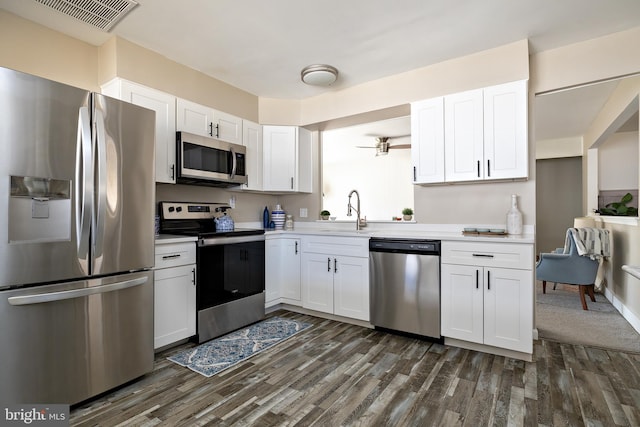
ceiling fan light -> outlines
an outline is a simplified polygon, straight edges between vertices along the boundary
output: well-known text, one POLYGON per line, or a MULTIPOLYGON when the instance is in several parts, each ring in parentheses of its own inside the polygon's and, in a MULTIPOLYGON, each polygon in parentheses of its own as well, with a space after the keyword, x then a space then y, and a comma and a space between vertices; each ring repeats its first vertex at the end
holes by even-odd
POLYGON ((321 64, 315 64, 305 67, 301 72, 301 80, 307 84, 317 86, 328 86, 336 81, 338 74, 338 70, 333 66, 321 64))

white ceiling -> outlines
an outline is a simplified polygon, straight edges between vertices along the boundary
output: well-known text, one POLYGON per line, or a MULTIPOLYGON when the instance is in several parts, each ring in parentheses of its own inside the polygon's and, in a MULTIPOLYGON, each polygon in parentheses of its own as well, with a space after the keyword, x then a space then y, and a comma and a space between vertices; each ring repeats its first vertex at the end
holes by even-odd
POLYGON ((527 38, 532 53, 640 26, 640 0, 459 0, 452 2, 437 0, 326 0, 315 2, 300 0, 138 0, 139 5, 107 34, 50 9, 32 0, 0 0, 0 8, 98 46, 115 34, 178 62, 258 96, 280 98, 304 98, 366 82, 527 38), (300 69, 313 63, 328 63, 341 71, 337 82, 328 88, 309 87, 300 81, 300 69))
POLYGON ((137 0, 139 5, 107 34, 52 10, 32 0, 0 0, 1 8, 99 46, 114 34, 260 97, 305 98, 327 90, 307 86, 299 81, 302 67, 316 63, 329 63, 340 70, 340 78, 329 90, 335 90, 528 38, 533 52, 540 51, 640 26, 640 0, 459 0, 452 2, 437 0, 324 0, 316 2, 297 0, 185 0, 137 0))

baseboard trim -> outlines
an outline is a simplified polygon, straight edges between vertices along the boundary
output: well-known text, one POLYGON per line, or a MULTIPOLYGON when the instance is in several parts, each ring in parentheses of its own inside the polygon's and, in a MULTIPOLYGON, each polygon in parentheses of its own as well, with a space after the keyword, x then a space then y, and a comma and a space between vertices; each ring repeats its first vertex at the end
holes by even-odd
POLYGON ((633 327, 636 332, 640 333, 640 318, 630 311, 615 295, 606 287, 604 287, 604 295, 618 311, 629 323, 633 327))
POLYGON ((300 306, 283 303, 279 303, 275 305, 272 305, 266 309, 267 314, 270 314, 280 309, 283 309, 289 311, 313 316, 330 320, 333 320, 373 329, 374 327, 371 323, 357 319, 349 318, 337 315, 326 313, 304 308, 300 306))

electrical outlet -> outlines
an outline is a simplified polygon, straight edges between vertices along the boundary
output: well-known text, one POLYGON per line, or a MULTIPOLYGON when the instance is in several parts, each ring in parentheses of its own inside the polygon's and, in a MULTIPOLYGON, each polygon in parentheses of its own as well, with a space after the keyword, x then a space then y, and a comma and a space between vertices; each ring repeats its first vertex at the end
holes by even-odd
POLYGON ((236 198, 237 197, 233 196, 229 199, 229 206, 234 209, 235 209, 236 203, 236 198))
POLYGON ((299 215, 302 218, 306 218, 308 216, 308 212, 307 208, 300 208, 299 215))

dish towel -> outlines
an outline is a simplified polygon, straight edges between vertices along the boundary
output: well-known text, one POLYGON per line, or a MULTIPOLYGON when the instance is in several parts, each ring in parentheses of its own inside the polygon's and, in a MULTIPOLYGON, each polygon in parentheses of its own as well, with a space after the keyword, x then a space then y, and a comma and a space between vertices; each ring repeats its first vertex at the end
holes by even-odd
POLYGON ((610 257, 610 247, 609 230, 600 228, 587 227, 583 228, 571 228, 567 230, 565 245, 565 253, 568 253, 569 243, 568 239, 573 238, 579 255, 589 257, 593 260, 598 260, 599 264, 598 270, 594 284, 597 291, 601 291, 603 283, 605 282, 603 265, 605 258, 610 257))

